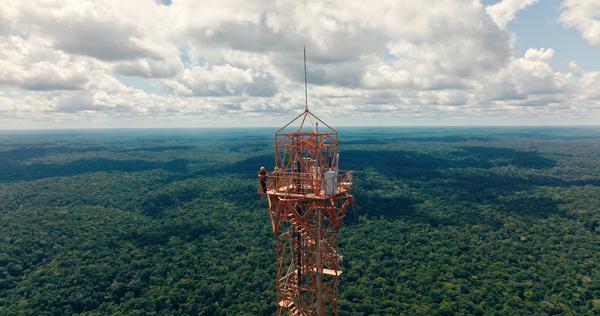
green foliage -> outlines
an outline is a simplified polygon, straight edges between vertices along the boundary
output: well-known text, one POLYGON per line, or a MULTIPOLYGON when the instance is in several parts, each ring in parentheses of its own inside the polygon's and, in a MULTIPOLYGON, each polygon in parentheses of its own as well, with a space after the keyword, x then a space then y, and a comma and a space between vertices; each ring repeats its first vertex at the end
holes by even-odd
MULTIPOLYGON (((267 315, 275 313, 274 252, 266 202, 257 198, 255 172, 261 164, 272 166, 271 130, 214 130, 160 131, 142 130, 135 132, 108 132, 0 135, 0 315, 174 315, 267 315)), ((340 304, 342 315, 568 314, 599 315, 600 311, 600 132, 591 129, 350 129, 341 131, 342 144, 341 165, 356 170, 356 208, 350 211, 342 228, 340 241, 344 258, 340 304)))

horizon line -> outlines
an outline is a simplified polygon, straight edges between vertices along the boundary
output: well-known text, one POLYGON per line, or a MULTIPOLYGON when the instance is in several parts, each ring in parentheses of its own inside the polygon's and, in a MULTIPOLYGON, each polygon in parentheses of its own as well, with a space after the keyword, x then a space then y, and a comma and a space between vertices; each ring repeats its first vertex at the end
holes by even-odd
MULTIPOLYGON (((281 128, 276 126, 230 126, 226 127, 218 126, 213 127, 72 127, 56 128, 52 127, 44 128, 0 128, 0 132, 21 131, 74 131, 78 130, 82 131, 107 130, 171 130, 214 129, 224 130, 231 129, 276 129, 281 128)), ((359 125, 340 125, 336 128, 379 128, 383 129, 390 128, 600 128, 600 124, 596 125, 584 125, 359 125)))

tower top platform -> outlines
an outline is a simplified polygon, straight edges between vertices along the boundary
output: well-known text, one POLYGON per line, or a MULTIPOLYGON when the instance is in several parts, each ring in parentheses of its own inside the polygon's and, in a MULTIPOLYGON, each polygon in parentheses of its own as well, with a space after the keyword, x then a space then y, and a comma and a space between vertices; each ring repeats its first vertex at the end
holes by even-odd
POLYGON ((275 164, 273 172, 269 173, 267 183, 267 194, 280 196, 284 198, 300 198, 314 200, 319 200, 350 193, 352 185, 352 172, 339 170, 338 132, 307 109, 275 132, 275 164))

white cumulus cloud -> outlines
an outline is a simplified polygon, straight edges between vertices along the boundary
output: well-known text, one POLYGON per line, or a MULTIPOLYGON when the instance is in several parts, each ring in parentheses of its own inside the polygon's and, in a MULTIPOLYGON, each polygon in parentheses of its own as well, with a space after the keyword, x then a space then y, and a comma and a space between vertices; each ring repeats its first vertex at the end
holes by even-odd
POLYGON ((560 16, 560 21, 567 26, 576 28, 589 43, 593 45, 600 45, 600 1, 592 0, 564 0, 562 5, 563 10, 560 16))
POLYGON ((536 3, 538 0, 503 0, 495 4, 489 6, 485 9, 497 25, 502 28, 505 28, 510 21, 514 19, 516 13, 521 10, 536 3))
MULTIPOLYGON (((534 47, 516 56, 515 37, 506 27, 519 11, 534 4, 535 0, 504 0, 488 7, 475 0, 382 0, 371 2, 333 0, 319 1, 177 0, 166 6, 155 0, 107 1, 77 0, 46 0, 32 1, 0 0, 0 122, 3 126, 24 127, 75 125, 91 126, 164 126, 245 125, 274 125, 277 117, 302 109, 304 102, 302 48, 306 45, 308 58, 309 103, 317 112, 345 123, 378 124, 412 124, 416 122, 482 122, 482 118, 553 117, 573 113, 574 120, 598 110, 600 74, 571 63, 567 70, 555 69, 554 49, 534 47), (275 120, 264 120, 265 113, 274 116, 275 120)), ((578 29, 591 44, 600 43, 598 32, 598 6, 595 1, 565 0, 560 18, 563 24, 578 29)))

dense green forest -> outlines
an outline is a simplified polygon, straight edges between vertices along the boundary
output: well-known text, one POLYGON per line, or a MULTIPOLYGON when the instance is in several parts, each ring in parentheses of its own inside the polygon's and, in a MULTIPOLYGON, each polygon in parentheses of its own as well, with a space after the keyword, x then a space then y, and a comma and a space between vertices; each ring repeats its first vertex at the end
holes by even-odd
MULTIPOLYGON (((0 315, 269 315, 275 312, 273 240, 265 200, 258 199, 255 174, 260 164, 272 165, 273 138, 271 129, 187 129, 177 130, 0 131, 0 315)), ((340 237, 345 269, 341 279, 341 315, 451 315, 455 314, 500 315, 539 314, 600 315, 600 128, 350 128, 341 130, 341 167, 356 170, 356 205, 347 218, 340 237)))

